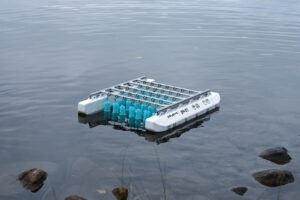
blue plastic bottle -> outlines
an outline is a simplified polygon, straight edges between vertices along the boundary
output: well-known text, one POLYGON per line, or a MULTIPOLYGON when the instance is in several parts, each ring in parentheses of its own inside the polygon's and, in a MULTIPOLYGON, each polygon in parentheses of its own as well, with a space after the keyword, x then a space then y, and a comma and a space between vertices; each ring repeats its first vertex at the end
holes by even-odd
POLYGON ((142 114, 144 110, 147 110, 148 106, 144 104, 141 105, 142 114))
POLYGON ((119 105, 120 106, 125 104, 125 103, 122 98, 118 98, 117 101, 117 102, 119 105))
POLYGON ((142 113, 141 109, 136 109, 135 112, 136 116, 135 114, 135 126, 136 128, 140 128, 142 120, 142 113))
POLYGON ((131 128, 132 127, 135 125, 135 108, 132 106, 130 106, 129 111, 128 124, 131 128))
POLYGON ((150 112, 148 110, 144 110, 143 113, 142 127, 144 128, 145 127, 145 123, 146 119, 150 117, 150 112))
POLYGON ((139 109, 140 108, 140 104, 137 102, 135 102, 134 105, 135 109, 139 109))
POLYGON ((154 106, 148 106, 148 110, 152 116, 152 113, 154 113, 154 106))
POLYGON ((110 112, 111 108, 111 105, 109 100, 106 100, 104 104, 104 112, 110 112))
POLYGON ((131 105, 132 107, 132 102, 129 100, 127 100, 126 103, 126 113, 128 116, 129 113, 129 109, 131 105))
POLYGON ((148 112, 149 111, 151 116, 156 114, 157 110, 157 108, 153 106, 149 106, 148 108, 148 112))
POLYGON ((152 115, 156 114, 157 110, 157 108, 155 107, 153 107, 153 111, 152 115))
POLYGON ((118 103, 114 103, 113 105, 112 118, 113 121, 118 121, 119 109, 119 104, 118 103))
POLYGON ((105 120, 109 120, 110 119, 111 109, 111 104, 109 100, 106 100, 104 104, 104 116, 105 120))
POLYGON ((126 109, 124 105, 121 105, 120 108, 119 117, 119 121, 120 123, 124 123, 125 122, 126 114, 126 109))

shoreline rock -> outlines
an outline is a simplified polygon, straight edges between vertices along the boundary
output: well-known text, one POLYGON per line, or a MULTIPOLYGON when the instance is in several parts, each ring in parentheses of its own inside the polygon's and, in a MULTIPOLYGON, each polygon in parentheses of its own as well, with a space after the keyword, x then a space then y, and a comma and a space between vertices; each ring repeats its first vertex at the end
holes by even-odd
POLYGON ((270 148, 263 151, 259 156, 260 157, 266 160, 268 160, 272 162, 277 164, 282 165, 289 163, 292 159, 288 153, 288 150, 286 148, 282 147, 277 147, 273 148, 270 148))
POLYGON ((253 176, 255 179, 257 181, 263 185, 270 187, 276 187, 288 184, 294 182, 294 178, 293 174, 289 171, 285 170, 269 169, 270 170, 265 170, 258 172, 254 173, 253 176))
POLYGON ((128 196, 128 189, 124 187, 116 187, 118 188, 114 188, 112 191, 113 194, 117 200, 127 200, 128 196))
POLYGON ((18 179, 22 184, 25 189, 29 190, 34 193, 39 191, 43 186, 44 185, 44 181, 46 180, 48 175, 47 172, 46 172, 41 169, 33 168, 34 169, 27 170, 23 172, 19 175, 18 179))
POLYGON ((248 188, 246 187, 235 187, 231 189, 233 192, 241 196, 243 196, 248 190, 248 188))

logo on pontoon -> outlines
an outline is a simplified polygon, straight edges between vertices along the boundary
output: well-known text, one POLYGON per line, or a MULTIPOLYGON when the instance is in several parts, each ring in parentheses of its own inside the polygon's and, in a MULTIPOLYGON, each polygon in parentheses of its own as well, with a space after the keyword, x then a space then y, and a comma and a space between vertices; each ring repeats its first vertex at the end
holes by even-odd
POLYGON ((169 118, 173 117, 179 113, 177 112, 175 112, 171 114, 166 117, 169 118))
POLYGON ((181 114, 184 114, 185 112, 189 112, 188 108, 183 108, 185 109, 180 110, 181 114))

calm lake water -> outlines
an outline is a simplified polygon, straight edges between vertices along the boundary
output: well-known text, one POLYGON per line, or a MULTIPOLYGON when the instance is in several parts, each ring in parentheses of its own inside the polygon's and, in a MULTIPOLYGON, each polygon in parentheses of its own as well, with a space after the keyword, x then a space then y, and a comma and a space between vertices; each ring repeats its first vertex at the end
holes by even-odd
POLYGON ((237 0, 154 1, 112 0, 1 0, 0 7, 0 200, 27 200, 62 199, 71 194, 78 194, 90 199, 114 199, 111 190, 122 184, 130 189, 130 199, 161 199, 194 200, 242 199, 230 190, 234 186, 245 186, 249 188, 243 199, 295 199, 299 198, 300 162, 300 109, 299 105, 300 65, 300 2, 296 0, 279 1, 237 0), (77 103, 87 97, 89 93, 145 74, 158 81, 197 90, 211 89, 221 93, 221 109, 210 116, 210 120, 165 143, 158 144, 132 132, 117 130, 109 126, 97 126, 93 128, 78 122, 77 103), (296 182, 279 188, 266 188, 255 181, 251 174, 257 171, 270 168, 291 170, 296 182), (49 175, 45 185, 39 192, 33 194, 24 190, 16 179, 19 172, 32 167, 38 167, 46 170, 49 175), (288 165, 278 166, 257 156, 263 149, 281 145, 288 149, 293 160, 288 165))

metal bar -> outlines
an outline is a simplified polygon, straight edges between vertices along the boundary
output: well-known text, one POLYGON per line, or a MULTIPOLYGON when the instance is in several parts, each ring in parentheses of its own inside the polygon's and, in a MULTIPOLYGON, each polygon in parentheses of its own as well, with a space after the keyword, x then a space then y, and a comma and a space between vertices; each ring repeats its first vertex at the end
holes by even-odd
POLYGON ((141 86, 145 88, 149 87, 148 88, 153 90, 162 91, 166 92, 166 94, 171 95, 177 98, 181 98, 182 99, 181 97, 186 98, 190 96, 190 95, 177 92, 171 91, 173 90, 168 90, 156 87, 150 86, 147 84, 132 82, 128 84, 133 84, 139 86, 141 86))
MULTIPOLYGON (((96 96, 103 92, 103 91, 108 89, 111 88, 111 87, 104 89, 91 93, 90 92, 89 98, 93 98, 91 97, 96 96)), ((128 82, 134 81, 138 81, 143 80, 147 78, 146 76, 142 76, 135 79, 132 79, 132 80, 121 83, 122 84, 124 84, 128 82)), ((111 86, 113 87, 117 86, 116 84, 115 86, 111 86)), ((120 85, 119 83, 118 85, 120 85)))
POLYGON ((153 82, 149 82, 145 80, 134 80, 134 82, 141 82, 143 83, 151 86, 155 86, 159 88, 164 87, 162 88, 169 89, 169 88, 175 91, 183 93, 192 95, 193 94, 200 92, 198 91, 190 90, 185 88, 177 87, 165 84, 153 82))
POLYGON ((114 94, 109 92, 102 91, 101 93, 106 94, 108 96, 112 96, 125 99, 127 100, 136 101, 140 103, 143 103, 147 105, 152 105, 158 107, 164 107, 165 105, 160 104, 146 101, 141 99, 137 99, 130 97, 118 94, 114 94))
MULTIPOLYGON (((151 94, 157 98, 160 98, 157 96, 165 97, 163 98, 168 98, 169 100, 169 98, 175 101, 178 101, 184 99, 177 96, 171 96, 167 94, 158 93, 158 92, 152 90, 148 90, 135 87, 129 86, 126 84, 122 85, 116 86, 116 88, 124 88, 126 90, 133 90, 134 92, 138 91, 142 93, 144 96, 145 94, 143 93, 150 93, 151 96, 151 94)), ((159 90, 157 89, 156 89, 157 91, 159 90)), ((137 85, 139 84, 134 84, 137 85)), ((147 94, 146 96, 148 96, 147 94)), ((149 97, 151 97, 150 95, 149 97)))
POLYGON ((162 114, 160 113, 165 112, 169 109, 173 109, 176 108, 181 104, 185 104, 189 102, 190 100, 194 99, 198 99, 202 96, 207 96, 210 92, 210 90, 208 89, 204 91, 194 95, 188 98, 181 101, 175 103, 171 105, 164 107, 156 112, 158 113, 156 114, 162 114))
POLYGON ((136 99, 137 100, 141 99, 137 97, 140 97, 145 100, 150 100, 152 102, 153 102, 152 100, 155 100, 159 102, 162 102, 168 105, 172 105, 170 104, 174 103, 167 100, 164 100, 153 97, 151 97, 135 93, 129 92, 122 90, 121 90, 114 88, 109 88, 116 91, 117 91, 122 94, 126 94, 130 96, 134 96, 136 99))

